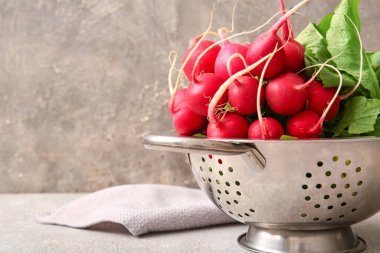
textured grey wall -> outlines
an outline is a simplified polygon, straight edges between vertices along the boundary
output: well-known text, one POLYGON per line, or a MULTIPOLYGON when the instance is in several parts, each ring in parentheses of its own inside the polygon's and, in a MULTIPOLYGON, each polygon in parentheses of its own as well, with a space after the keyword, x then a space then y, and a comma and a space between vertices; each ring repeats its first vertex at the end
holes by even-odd
MULTIPOLYGON (((201 32, 207 27, 212 1, 198 0, 108 0, 0 0, 0 192, 42 192, 91 191, 108 186, 127 183, 163 183, 195 186, 183 155, 143 150, 141 143, 143 136, 150 133, 163 134, 171 129, 170 117, 166 106, 168 95, 166 78, 168 69, 167 54, 172 47, 183 53, 190 39, 201 32)), ((243 30, 261 23, 277 11, 277 0, 241 0, 238 7, 236 26, 237 30, 243 30)), ((368 49, 380 49, 378 27, 380 18, 378 0, 361 1, 364 41, 368 49)), ((334 7, 338 0, 313 0, 311 4, 301 10, 315 20, 334 7)), ((215 26, 229 25, 233 0, 217 1, 215 26)), ((303 16, 294 18, 296 32, 308 21, 303 16)), ((289 6, 298 1, 288 0, 289 6)))

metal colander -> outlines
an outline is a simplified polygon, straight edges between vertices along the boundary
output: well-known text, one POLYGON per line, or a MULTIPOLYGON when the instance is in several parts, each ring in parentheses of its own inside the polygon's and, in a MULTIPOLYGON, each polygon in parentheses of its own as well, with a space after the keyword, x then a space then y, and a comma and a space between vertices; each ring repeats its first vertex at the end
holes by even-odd
POLYGON ((222 211, 236 220, 250 225, 249 232, 239 237, 240 245, 253 252, 306 252, 310 253, 359 252, 367 248, 364 240, 356 236, 350 226, 368 218, 380 210, 380 138, 331 139, 286 141, 214 140, 180 137, 147 136, 144 141, 145 147, 149 148, 187 153, 195 178, 199 185, 222 211))

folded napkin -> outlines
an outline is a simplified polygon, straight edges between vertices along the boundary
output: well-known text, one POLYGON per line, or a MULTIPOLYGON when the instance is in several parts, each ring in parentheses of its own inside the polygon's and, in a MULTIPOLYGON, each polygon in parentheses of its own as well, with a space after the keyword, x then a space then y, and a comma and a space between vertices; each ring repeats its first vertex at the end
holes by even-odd
POLYGON ((35 217, 37 222, 45 224, 51 224, 62 225, 77 228, 86 228, 103 223, 114 223, 123 225, 132 235, 137 236, 151 232, 187 229, 234 222, 235 221, 221 211, 207 198, 206 194, 197 189, 193 189, 176 186, 162 185, 124 185, 105 189, 82 197, 52 211, 41 212, 35 217))

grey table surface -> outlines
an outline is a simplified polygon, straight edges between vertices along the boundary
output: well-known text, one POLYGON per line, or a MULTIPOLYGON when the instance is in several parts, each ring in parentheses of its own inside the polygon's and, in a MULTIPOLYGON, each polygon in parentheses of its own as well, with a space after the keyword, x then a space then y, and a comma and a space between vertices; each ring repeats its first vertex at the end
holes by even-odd
MULTIPOLYGON (((0 194, 0 252, 16 252, 20 253, 29 252, 53 252, 57 253, 66 252, 139 252, 219 252, 247 252, 238 246, 236 240, 237 236, 245 232, 247 227, 241 224, 217 226, 207 228, 173 232, 155 233, 136 238, 132 236, 122 229, 118 228, 98 230, 74 229, 65 227, 37 224, 32 217, 37 212, 57 207, 83 195, 80 194, 0 194)), ((380 252, 380 212, 373 217, 353 227, 359 235, 367 240, 369 247, 365 252, 370 253, 380 252)))

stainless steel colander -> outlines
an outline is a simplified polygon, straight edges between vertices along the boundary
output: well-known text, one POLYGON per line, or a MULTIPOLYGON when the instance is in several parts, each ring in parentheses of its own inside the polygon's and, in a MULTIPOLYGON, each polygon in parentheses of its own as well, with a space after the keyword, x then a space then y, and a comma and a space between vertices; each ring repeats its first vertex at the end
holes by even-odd
POLYGON ((285 252, 331 253, 361 252, 367 247, 365 241, 355 235, 350 225, 363 221, 376 213, 380 210, 380 138, 327 139, 313 140, 273 141, 233 140, 211 140, 196 138, 155 136, 147 136, 144 140, 145 148, 173 151, 187 153, 196 180, 201 188, 205 191, 216 206, 236 220, 250 225, 248 232, 240 236, 238 240, 241 246, 254 252, 280 253, 285 252))

